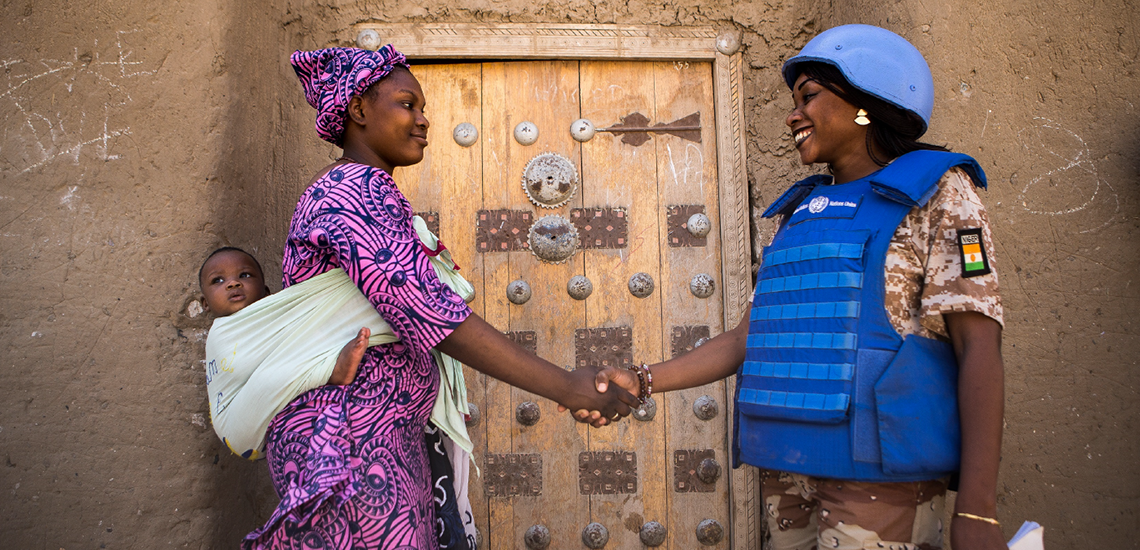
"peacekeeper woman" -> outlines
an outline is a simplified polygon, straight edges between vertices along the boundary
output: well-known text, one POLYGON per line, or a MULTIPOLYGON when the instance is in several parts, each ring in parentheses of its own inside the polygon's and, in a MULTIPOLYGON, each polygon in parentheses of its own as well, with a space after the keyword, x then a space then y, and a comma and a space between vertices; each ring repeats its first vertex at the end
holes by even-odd
POLYGON ((377 51, 339 48, 294 53, 291 60, 310 104, 318 110, 316 129, 321 138, 343 148, 343 157, 321 170, 299 200, 291 222, 283 259, 284 286, 288 287, 338 267, 344 270, 401 341, 368 348, 352 383, 344 386, 328 385, 303 393, 277 414, 267 430, 266 457, 274 487, 281 501, 266 524, 246 537, 243 548, 297 548, 409 550, 466 547, 475 541, 445 537, 447 519, 436 509, 425 429, 440 383, 440 372, 429 350, 433 348, 491 376, 574 409, 598 410, 613 419, 628 414, 636 399, 620 388, 603 395, 595 391, 593 371, 568 372, 525 351, 477 316, 452 289, 439 279, 428 258, 441 249, 427 250, 413 226, 413 209, 392 180, 393 169, 421 162, 428 143, 424 93, 402 54, 389 45, 377 51))
MULTIPOLYGON (((738 327, 677 359, 628 371, 609 369, 598 374, 599 390, 611 380, 641 395, 698 386, 737 374, 734 459, 760 468, 772 549, 941 549, 944 500, 952 476, 960 479, 949 537, 955 550, 1004 550, 995 499, 1003 418, 1002 309, 991 261, 992 239, 985 211, 974 188, 986 186, 983 171, 972 158, 916 141, 928 128, 934 99, 932 76, 922 55, 903 38, 885 29, 864 25, 845 25, 820 33, 782 67, 795 105, 786 120, 803 164, 826 163, 831 175, 816 175, 796 183, 764 213, 777 227, 772 243, 765 248, 752 307, 738 327)), ((598 413, 593 415, 594 425, 607 423, 598 413)))

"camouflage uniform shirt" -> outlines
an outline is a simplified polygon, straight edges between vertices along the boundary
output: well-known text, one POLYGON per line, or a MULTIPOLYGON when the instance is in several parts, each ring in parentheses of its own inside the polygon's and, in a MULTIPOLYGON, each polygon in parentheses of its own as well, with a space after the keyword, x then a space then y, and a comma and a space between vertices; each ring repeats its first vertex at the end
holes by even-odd
MULTIPOLYGON (((963 267, 957 239, 957 231, 967 229, 981 229, 984 249, 992 269, 994 245, 985 209, 969 176, 959 168, 946 171, 939 182, 939 189, 924 207, 912 209, 896 229, 885 260, 885 304, 891 324, 902 337, 912 334, 933 338, 949 339, 943 315, 947 313, 974 312, 984 314, 1004 325, 996 271, 969 278, 963 277, 963 267)), ((776 218, 777 227, 783 221, 776 218)))

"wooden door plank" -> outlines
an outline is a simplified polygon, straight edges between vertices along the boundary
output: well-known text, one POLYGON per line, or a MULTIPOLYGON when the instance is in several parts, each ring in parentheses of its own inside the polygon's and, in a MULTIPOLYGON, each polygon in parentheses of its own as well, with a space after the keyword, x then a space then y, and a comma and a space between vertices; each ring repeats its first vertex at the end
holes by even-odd
MULTIPOLYGON (((576 491, 578 476, 577 455, 586 449, 585 426, 580 426, 564 413, 558 413, 556 403, 515 388, 512 393, 512 404, 516 406, 529 401, 537 404, 541 412, 540 420, 531 427, 513 422, 515 453, 541 453, 543 460, 543 492, 541 496, 516 499, 514 541, 520 542, 530 525, 543 524, 549 529, 553 548, 575 548, 588 513, 588 499, 576 491)), ((539 154, 556 153, 577 163, 580 148, 568 133, 569 123, 579 118, 578 62, 574 61, 508 63, 508 80, 514 84, 507 90, 511 131, 520 122, 529 121, 539 129, 538 141, 527 147, 510 138, 511 156, 508 186, 514 208, 532 212, 535 220, 548 215, 557 215, 569 220, 569 209, 581 206, 581 194, 577 192, 567 204, 553 209, 537 207, 530 202, 521 185, 526 164, 539 154)), ((566 282, 581 270, 581 257, 579 252, 562 264, 544 263, 528 250, 510 252, 512 276, 526 280, 532 288, 532 298, 525 305, 511 307, 511 330, 537 332, 537 355, 561 367, 571 366, 574 361, 574 330, 585 323, 584 304, 567 298, 566 282)))
MULTIPOLYGON (((533 220, 552 213, 568 217, 569 209, 580 204, 580 195, 559 209, 540 209, 529 202, 520 183, 526 164, 538 154, 550 152, 577 159, 577 144, 568 135, 569 122, 578 119, 577 62, 553 62, 549 63, 505 63, 496 74, 496 101, 503 102, 496 112, 488 108, 483 111, 495 124, 488 126, 487 140, 494 157, 494 172, 485 184, 497 200, 487 208, 505 208, 530 212, 533 220), (526 120, 539 127, 539 141, 527 147, 513 139, 514 126, 526 120)), ((555 403, 514 388, 502 403, 510 405, 497 425, 511 436, 511 453, 542 454, 542 495, 512 497, 513 530, 496 532, 496 540, 510 539, 503 547, 520 547, 524 533, 532 525, 543 524, 551 531, 552 549, 576 540, 588 513, 587 499, 577 493, 577 453, 585 449, 585 427, 578 426, 569 416, 557 412, 555 403), (524 426, 515 421, 515 408, 526 401, 539 405, 540 421, 532 426, 524 426)), ((584 323, 584 306, 567 298, 565 291, 566 281, 580 269, 581 259, 577 256, 562 264, 542 263, 528 249, 504 253, 485 253, 484 257, 502 256, 507 259, 490 291, 504 298, 506 285, 517 278, 529 283, 533 297, 524 305, 503 303, 509 331, 533 331, 537 338, 537 354, 559 366, 573 364, 573 330, 584 323)))
MULTIPOLYGON (((470 228, 476 212, 482 205, 481 178, 481 148, 478 143, 471 147, 460 147, 452 137, 452 129, 461 122, 470 122, 478 126, 481 118, 481 77, 479 64, 458 64, 454 65, 421 65, 413 68, 413 73, 420 82, 427 101, 427 113, 430 123, 428 134, 429 144, 422 162, 414 166, 399 169, 394 176, 398 186, 408 198, 417 213, 436 213, 439 226, 438 235, 460 267, 460 273, 476 286, 476 297, 470 304, 476 314, 483 314, 482 263, 476 261, 474 233, 470 228)), ((487 510, 481 481, 473 471, 467 489, 478 527, 483 534, 487 532, 487 510)), ((482 374, 464 366, 469 401, 481 411, 485 410, 485 387, 482 374)), ((486 447, 486 422, 468 428, 478 463, 486 447)))
MULTIPOLYGON (((480 133, 483 161, 483 210, 510 208, 509 179, 504 164, 510 151, 506 141, 511 131, 505 116, 510 107, 504 94, 510 86, 503 64, 482 64, 483 107, 480 133)), ((486 389, 484 414, 487 448, 481 463, 486 476, 486 454, 504 454, 514 452, 511 439, 513 416, 510 386, 489 377, 483 377, 486 389)), ((500 253, 479 253, 484 273, 483 290, 485 318, 491 325, 505 332, 510 329, 509 306, 504 290, 510 281, 507 255, 500 253)), ((518 546, 513 537, 515 526, 511 497, 487 497, 488 529, 484 534, 482 547, 494 550, 514 550, 518 546)))
MULTIPOLYGON (((650 144, 635 146, 622 142, 622 134, 600 133, 583 145, 583 196, 586 207, 624 207, 628 226, 628 242, 620 249, 584 250, 586 276, 593 282, 594 293, 586 300, 587 326, 592 328, 626 326, 632 327, 633 359, 635 363, 660 361, 663 357, 661 346, 662 315, 660 253, 661 230, 657 214, 660 209, 655 152, 650 144), (646 298, 633 297, 628 288, 628 280, 638 272, 648 273, 655 282, 656 290, 646 298)), ((606 526, 610 537, 609 548, 640 548, 638 531, 645 522, 654 521, 667 525, 667 482, 663 473, 666 467, 664 452, 665 418, 659 414, 653 421, 641 422, 629 418, 612 426, 592 431, 590 437, 590 451, 634 451, 637 462, 637 492, 633 494, 604 494, 591 496, 591 519, 606 526)), ((599 127, 612 126, 628 115, 639 113, 655 120, 652 66, 648 63, 601 61, 582 62, 583 116, 599 127)))
MULTIPOLYGON (((696 142, 672 135, 660 135, 654 139, 657 154, 661 199, 666 207, 658 212, 664 233, 684 229, 667 225, 678 225, 679 219, 670 220, 666 208, 675 205, 701 205, 713 226, 703 246, 662 246, 662 291, 664 306, 662 345, 671 356, 673 352, 673 327, 705 326, 712 337, 724 331, 722 285, 720 279, 722 249, 718 231, 719 221, 716 156, 716 137, 713 108, 712 69, 710 64, 694 62, 653 62, 658 121, 666 123, 700 112, 701 142, 696 142), (708 298, 697 298, 690 290, 690 280, 699 273, 713 277, 716 290, 708 298)), ((670 484, 671 540, 673 548, 729 548, 730 535, 727 531, 731 523, 727 477, 729 464, 727 434, 729 429, 724 382, 718 382, 672 394, 665 408, 669 419, 666 454, 670 458, 669 479, 674 482, 673 458, 676 451, 712 449, 723 471, 712 492, 679 492, 670 484), (696 527, 704 519, 717 520, 726 531, 720 543, 714 546, 704 546, 696 539, 696 527), (693 402, 705 395, 715 398, 720 412, 711 420, 701 420, 694 415, 693 402)))

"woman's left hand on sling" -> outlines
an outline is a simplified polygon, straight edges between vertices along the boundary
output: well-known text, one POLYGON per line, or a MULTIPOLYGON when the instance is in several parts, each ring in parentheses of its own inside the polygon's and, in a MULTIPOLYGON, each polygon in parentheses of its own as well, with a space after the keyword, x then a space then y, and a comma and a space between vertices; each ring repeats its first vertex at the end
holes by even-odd
MULTIPOLYGON (((1003 421, 1004 395, 1003 364, 1001 354, 1001 325, 996 321, 980 313, 967 312, 944 315, 959 367, 958 393, 962 440, 959 490, 954 511, 986 518, 996 518, 996 493, 1003 421)), ((951 543, 954 548, 964 550, 1003 550, 1007 548, 1000 526, 976 519, 954 515, 950 529, 951 543)))

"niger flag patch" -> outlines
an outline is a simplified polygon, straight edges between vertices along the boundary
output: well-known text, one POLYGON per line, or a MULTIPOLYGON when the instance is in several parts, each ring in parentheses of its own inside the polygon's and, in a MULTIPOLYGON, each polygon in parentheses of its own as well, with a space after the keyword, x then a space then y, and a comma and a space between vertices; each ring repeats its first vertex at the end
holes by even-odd
POLYGON ((966 278, 992 273, 982 237, 982 230, 978 228, 958 230, 957 235, 958 245, 962 262, 962 275, 966 278))

